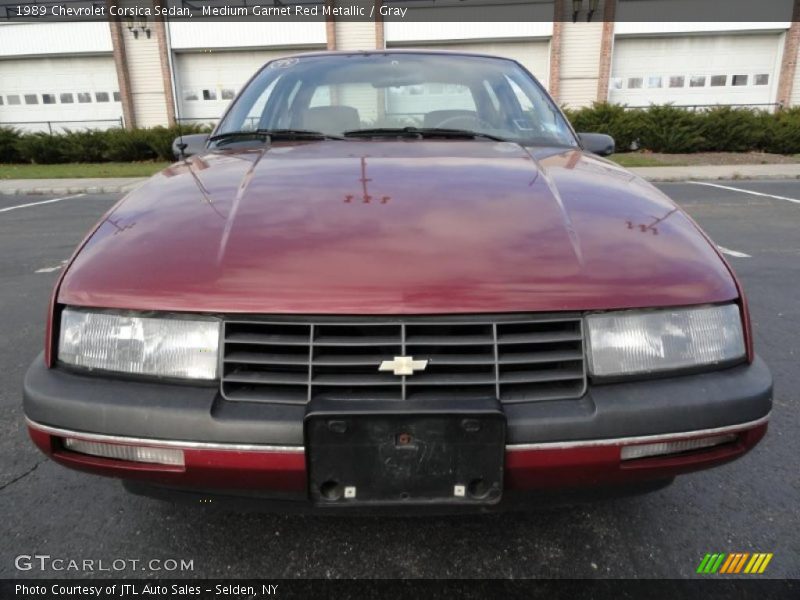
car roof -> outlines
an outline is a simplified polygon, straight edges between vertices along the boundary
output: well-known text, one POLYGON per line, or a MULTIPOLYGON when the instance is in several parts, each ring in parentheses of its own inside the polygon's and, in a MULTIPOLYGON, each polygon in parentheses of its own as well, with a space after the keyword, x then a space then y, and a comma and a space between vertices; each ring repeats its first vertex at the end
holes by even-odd
POLYGON ((380 55, 398 54, 421 55, 444 56, 456 56, 488 58, 513 62, 518 62, 511 58, 487 53, 432 49, 422 48, 418 49, 414 48, 387 48, 385 49, 357 50, 323 50, 303 52, 283 56, 279 58, 289 58, 337 56, 357 56, 380 55))

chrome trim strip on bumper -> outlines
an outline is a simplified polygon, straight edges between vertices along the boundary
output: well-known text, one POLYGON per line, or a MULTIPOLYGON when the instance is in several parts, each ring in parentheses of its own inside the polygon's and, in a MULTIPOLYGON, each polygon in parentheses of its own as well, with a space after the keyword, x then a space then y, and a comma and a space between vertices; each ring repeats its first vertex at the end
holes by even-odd
POLYGON ((731 433, 760 426, 768 421, 771 415, 771 411, 766 415, 756 420, 748 422, 722 427, 682 432, 620 438, 614 438, 594 440, 584 440, 561 442, 511 444, 506 446, 506 451, 572 449, 570 448, 613 446, 666 441, 708 436, 727 433, 731 433))
POLYGON ((61 437, 72 437, 89 441, 124 444, 164 447, 173 447, 185 449, 234 451, 241 452, 296 453, 304 453, 304 446, 286 446, 251 444, 200 442, 173 440, 166 440, 151 438, 140 438, 99 434, 62 429, 41 424, 25 417, 27 425, 42 432, 61 437))
MULTIPOLYGON (((25 417, 27 425, 42 432, 61 437, 73 437, 93 441, 125 444, 182 448, 186 449, 235 451, 246 452, 300 453, 305 451, 304 446, 284 446, 249 444, 202 442, 127 437, 66 430, 41 424, 25 417)), ((757 427, 768 422, 772 412, 754 421, 723 427, 683 432, 632 437, 574 441, 513 444, 506 445, 506 451, 549 450, 623 445, 684 439, 728 433, 757 427)))

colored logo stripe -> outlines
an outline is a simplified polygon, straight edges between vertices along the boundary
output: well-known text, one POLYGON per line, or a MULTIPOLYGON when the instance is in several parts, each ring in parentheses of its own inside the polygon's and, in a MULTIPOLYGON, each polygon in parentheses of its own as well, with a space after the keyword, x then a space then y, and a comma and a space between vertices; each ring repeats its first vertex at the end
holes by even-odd
POLYGON ((713 554, 706 554, 704 558, 701 562, 697 570, 697 573, 712 574, 717 572, 726 556, 726 553, 717 553, 713 554))
POLYGON ((702 560, 697 569, 696 572, 700 574, 737 574, 741 573, 750 574, 759 574, 764 572, 767 566, 773 557, 773 553, 733 553, 729 554, 723 553, 707 553, 702 560))

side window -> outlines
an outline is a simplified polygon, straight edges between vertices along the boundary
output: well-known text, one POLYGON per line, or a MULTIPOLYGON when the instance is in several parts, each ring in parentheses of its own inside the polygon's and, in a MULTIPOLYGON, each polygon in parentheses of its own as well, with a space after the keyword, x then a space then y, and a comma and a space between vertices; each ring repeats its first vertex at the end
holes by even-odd
POLYGON ((77 93, 77 98, 79 103, 91 103, 91 93, 86 92, 80 93, 81 92, 77 93))
POLYGON ((245 117, 244 121, 241 128, 244 130, 250 130, 259 129, 261 118, 268 100, 272 94, 278 82, 282 80, 282 77, 278 77, 267 86, 252 106, 245 117))

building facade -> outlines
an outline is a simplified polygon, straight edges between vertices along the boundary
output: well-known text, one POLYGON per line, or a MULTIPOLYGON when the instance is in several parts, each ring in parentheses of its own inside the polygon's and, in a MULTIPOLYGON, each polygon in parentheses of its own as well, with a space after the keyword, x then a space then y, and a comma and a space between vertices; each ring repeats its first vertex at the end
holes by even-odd
MULTIPOLYGON (((781 22, 646 22, 627 16, 632 9, 647 11, 647 4, 665 0, 584 0, 573 23, 574 0, 525 0, 532 19, 510 22, 446 21, 446 5, 418 0, 416 19, 399 22, 336 20, 281 23, 144 19, 85 22, 23 22, 0 18, 0 123, 30 130, 157 126, 184 122, 213 123, 254 72, 267 61, 293 53, 317 50, 366 50, 400 48, 435 48, 494 54, 515 59, 531 71, 563 106, 576 107, 603 100, 634 106, 669 103, 692 108, 719 104, 761 107, 768 110, 800 104, 800 69, 796 68, 800 43, 800 0, 782 0, 792 20, 781 22), (590 21, 586 18, 592 3, 597 7, 590 21)), ((351 0, 334 0, 340 4, 352 4, 351 0)))

